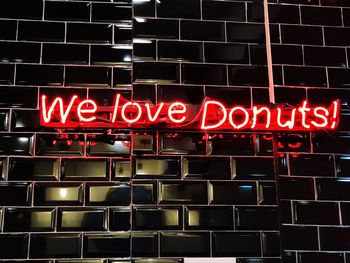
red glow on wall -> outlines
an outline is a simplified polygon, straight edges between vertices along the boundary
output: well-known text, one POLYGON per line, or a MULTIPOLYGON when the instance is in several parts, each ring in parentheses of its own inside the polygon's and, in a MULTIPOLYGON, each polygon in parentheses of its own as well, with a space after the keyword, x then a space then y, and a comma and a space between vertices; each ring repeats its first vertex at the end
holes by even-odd
POLYGON ((149 128, 154 127, 168 129, 168 128, 212 130, 230 130, 234 131, 241 130, 299 131, 328 130, 336 129, 339 121, 340 109, 340 102, 336 100, 326 107, 322 106, 310 107, 307 101, 301 102, 300 106, 283 106, 279 105, 271 107, 255 105, 251 108, 246 108, 239 105, 232 105, 228 107, 219 101, 205 98, 201 105, 191 105, 176 101, 169 103, 162 102, 156 105, 148 103, 128 100, 116 93, 114 106, 98 106, 94 100, 88 99, 81 99, 75 95, 67 100, 59 97, 49 98, 43 94, 40 101, 41 125, 45 127, 64 128, 149 128))

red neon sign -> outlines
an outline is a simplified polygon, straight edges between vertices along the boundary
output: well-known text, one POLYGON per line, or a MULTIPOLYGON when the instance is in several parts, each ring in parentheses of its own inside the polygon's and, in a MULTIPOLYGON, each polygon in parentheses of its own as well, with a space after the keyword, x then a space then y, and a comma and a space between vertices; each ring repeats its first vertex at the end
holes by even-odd
POLYGON ((75 95, 65 102, 61 97, 49 98, 45 95, 41 96, 40 103, 41 125, 45 127, 64 128, 146 128, 154 127, 169 129, 169 128, 215 130, 230 130, 234 131, 241 130, 309 131, 318 130, 334 130, 338 126, 340 111, 340 104, 338 100, 333 101, 328 107, 318 106, 313 108, 309 107, 307 101, 303 101, 298 107, 290 106, 276 106, 272 108, 265 106, 254 106, 250 109, 236 105, 228 107, 219 101, 205 98, 200 106, 185 104, 177 101, 170 103, 160 103, 156 105, 147 103, 128 100, 116 93, 114 106, 99 106, 92 99, 81 99, 75 95))

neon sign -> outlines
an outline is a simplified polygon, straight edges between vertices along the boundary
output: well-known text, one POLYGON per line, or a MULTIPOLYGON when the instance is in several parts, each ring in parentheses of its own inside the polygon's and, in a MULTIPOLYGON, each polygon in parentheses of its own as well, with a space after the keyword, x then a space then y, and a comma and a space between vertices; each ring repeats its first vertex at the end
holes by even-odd
POLYGON ((275 106, 271 108, 266 106, 254 106, 250 109, 237 105, 228 107, 221 102, 206 97, 200 105, 190 105, 177 101, 169 103, 162 102, 155 105, 148 103, 128 100, 116 93, 114 106, 99 106, 93 99, 80 99, 76 94, 66 101, 60 97, 48 98, 45 94, 40 97, 40 115, 41 125, 45 127, 62 128, 149 128, 154 127, 168 129, 176 128, 183 129, 220 130, 230 130, 234 131, 243 130, 296 131, 335 130, 338 126, 340 111, 340 104, 338 100, 333 101, 328 107, 321 106, 309 107, 307 101, 303 101, 299 106, 275 106))

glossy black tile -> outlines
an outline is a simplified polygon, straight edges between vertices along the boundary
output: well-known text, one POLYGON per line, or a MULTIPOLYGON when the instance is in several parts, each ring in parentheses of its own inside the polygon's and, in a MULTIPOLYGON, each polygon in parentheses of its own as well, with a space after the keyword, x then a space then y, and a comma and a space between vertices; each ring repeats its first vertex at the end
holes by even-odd
POLYGON ((180 173, 180 159, 166 159, 162 158, 162 159, 139 158, 134 161, 134 170, 133 168, 135 178, 156 178, 154 177, 163 178, 174 178, 179 177, 180 173))
POLYGON ((77 23, 68 23, 67 25, 66 42, 91 43, 112 43, 112 25, 99 24, 77 23))
POLYGON ((26 206, 30 204, 31 194, 31 185, 27 183, 8 183, 2 182, 0 185, 0 205, 5 206, 26 206))
POLYGON ((201 4, 200 0, 194 0, 190 1, 184 0, 178 0, 175 2, 171 0, 164 0, 162 1, 156 1, 157 12, 157 16, 159 17, 172 18, 183 18, 200 19, 201 15, 201 4))
POLYGON ((211 193, 210 198, 210 204, 232 204, 249 205, 253 205, 257 204, 257 195, 256 184, 254 183, 229 182, 211 181, 209 187, 209 192, 211 193))
POLYGON ((196 230, 217 229, 233 229, 234 225, 233 211, 232 207, 214 206, 205 207, 201 207, 187 206, 185 209, 185 229, 191 230, 198 229, 196 230))
POLYGON ((161 147, 160 152, 163 154, 185 154, 183 153, 192 154, 205 154, 206 148, 206 143, 204 138, 202 134, 179 133, 166 133, 162 134, 160 142, 161 142, 161 147))
POLYGON ((0 131, 6 131, 8 127, 9 123, 9 111, 5 110, 1 110, 3 111, 0 111, 0 131))
POLYGON ((206 0, 201 3, 203 4, 202 5, 203 19, 214 20, 237 21, 245 21, 245 6, 244 2, 230 2, 210 0, 206 0))
POLYGON ((301 9, 301 20, 303 24, 319 25, 340 26, 342 25, 342 18, 341 9, 339 8, 328 8, 320 7, 302 6, 301 9), (316 13, 319 15, 314 15, 316 13))
POLYGON ((282 235, 284 235, 284 248, 290 250, 318 250, 319 246, 318 245, 318 238, 317 227, 313 226, 283 226, 282 231, 282 235))
POLYGON ((315 196, 314 189, 314 183, 312 179, 313 178, 308 178, 288 177, 282 177, 281 176, 280 181, 281 199, 287 199, 308 200, 314 200, 315 196))
POLYGON ((300 263, 316 262, 323 263, 333 262, 334 263, 343 263, 344 261, 344 255, 340 253, 336 253, 318 252, 303 252, 298 254, 298 259, 300 263))
POLYGON ((212 65, 192 64, 183 64, 182 67, 182 83, 189 84, 198 84, 221 85, 227 85, 227 75, 226 66, 222 65, 212 65))
POLYGON ((319 231, 320 233, 320 247, 322 250, 337 251, 344 251, 349 250, 349 238, 350 228, 344 227, 321 227, 319 231))
POLYGON ((131 196, 130 185, 123 183, 116 183, 112 184, 89 184, 86 189, 86 204, 93 206, 103 205, 108 206, 128 206, 131 200, 131 196))
POLYGON ((267 257, 280 257, 281 251, 280 233, 278 232, 265 232, 263 233, 262 234, 262 239, 263 255, 267 257))
POLYGON ((232 257, 230 256, 239 257, 257 257, 261 256, 260 245, 260 238, 259 233, 249 232, 251 233, 241 232, 213 232, 213 255, 217 257, 232 257))
POLYGON ((33 232, 42 231, 53 231, 54 227, 54 209, 37 209, 9 208, 5 210, 4 221, 4 231, 9 232, 20 232, 35 231, 33 232))
POLYGON ((350 70, 346 69, 329 68, 328 70, 329 86, 333 88, 343 88, 348 89, 349 85, 350 87, 349 71, 350 70))
POLYGON ((268 80, 267 67, 242 66, 228 66, 229 82, 230 85, 235 86, 255 86, 264 87, 268 86, 268 80))
POLYGON ((276 207, 235 207, 235 229, 242 230, 278 230, 279 226, 278 225, 278 215, 276 207))
POLYGON ((85 209, 81 210, 71 209, 58 209, 57 224, 58 231, 101 231, 106 230, 106 220, 105 216, 106 210, 104 209, 93 209, 95 210, 89 209, 90 210, 85 209))
POLYGON ((224 134, 210 134, 209 138, 209 142, 211 149, 211 154, 218 155, 253 155, 254 149, 253 147, 252 134, 236 134, 232 135, 224 134))
POLYGON ((334 27, 325 27, 324 30, 325 45, 336 46, 349 46, 350 42, 350 38, 349 34, 350 32, 350 28, 334 27))
POLYGON ((12 113, 12 117, 11 130, 14 131, 31 131, 40 130, 40 113, 36 110, 14 110, 12 113))
POLYGON ((133 22, 133 34, 134 38, 150 38, 171 39, 179 39, 179 22, 175 20, 157 19, 135 19, 133 22))
POLYGON ((301 201, 299 202, 294 202, 293 210, 294 212, 294 222, 297 224, 330 225, 340 225, 339 215, 338 204, 334 202, 311 202, 301 201), (325 210, 328 213, 324 213, 325 210))
POLYGON ((241 23, 227 23, 227 40, 233 42, 254 43, 265 43, 265 33, 264 26, 263 24, 241 23))
POLYGON ((249 62, 249 56, 248 47, 247 45, 233 44, 209 43, 205 43, 204 48, 204 53, 205 61, 211 63, 221 63, 244 64, 248 64, 249 62))
POLYGON ((276 205, 277 202, 276 197, 276 187, 275 183, 264 182, 260 182, 258 186, 258 203, 261 205, 276 205))
POLYGON ((64 206, 73 205, 82 205, 83 201, 83 186, 78 183, 41 183, 39 184, 35 184, 34 191, 35 192, 34 199, 34 205, 45 206, 55 206, 60 205, 64 206))
POLYGON ((233 170, 233 175, 234 179, 241 180, 274 180, 275 175, 274 166, 274 160, 271 158, 234 158, 231 165, 233 170))
POLYGON ((33 159, 21 158, 11 158, 9 163, 8 180, 18 181, 23 180, 57 180, 59 175, 59 166, 58 159, 45 159, 37 158, 33 159))
POLYGON ((63 23, 54 22, 20 21, 18 27, 18 40, 34 41, 55 42, 63 42, 65 38, 65 24, 63 23))
POLYGON ((62 155, 78 156, 82 156, 84 149, 84 140, 83 136, 79 135, 71 134, 64 135, 54 134, 42 134, 36 136, 36 154, 42 156, 62 155))
POLYGON ((345 155, 339 155, 341 156, 336 156, 336 173, 337 177, 348 177, 348 175, 350 172, 350 160, 349 156, 345 155))
POLYGON ((179 82, 180 78, 179 71, 179 65, 174 63, 160 63, 146 62, 141 63, 133 63, 133 79, 135 82, 160 83, 175 83, 179 82))
POLYGON ((131 214, 129 209, 116 209, 112 208, 109 213, 109 229, 113 231, 126 231, 131 229, 130 218, 131 214))
POLYGON ((52 257, 57 258, 76 258, 80 257, 81 245, 81 237, 76 234, 54 234, 50 235, 44 234, 33 234, 30 239, 31 245, 29 254, 31 258, 48 258, 52 257))
POLYGON ((167 204, 208 204, 208 191, 206 182, 202 181, 194 182, 196 181, 178 182, 167 182, 163 181, 165 182, 160 182, 159 187, 159 195, 160 193, 159 199, 160 203, 167 204))
POLYGON ((118 48, 117 44, 116 46, 92 46, 91 49, 91 63, 94 64, 98 64, 111 65, 131 63, 132 55, 132 49, 127 47, 118 48))
POLYGON ((33 134, 17 134, 11 133, 13 134, 4 134, 0 135, 0 154, 3 155, 25 155, 29 156, 33 154, 33 146, 34 138, 33 134))
POLYGON ((131 22, 132 18, 132 10, 131 6, 126 5, 124 6, 116 4, 110 3, 111 4, 97 3, 93 3, 92 6, 91 20, 95 22, 113 22, 111 23, 120 22, 127 22, 125 21, 131 22))
POLYGON ((15 40, 16 38, 17 25, 17 21, 11 20, 0 20, 0 39, 3 40, 15 40))
POLYGON ((59 66, 37 65, 18 65, 16 68, 16 84, 21 85, 32 85, 53 86, 61 86, 63 83, 63 66, 59 66))
MULTIPOLYGON (((270 23, 296 24, 299 24, 300 21, 299 16, 299 10, 298 6, 292 5, 285 5, 269 4, 269 17, 270 23)), ((248 3, 248 7, 247 11, 248 17, 248 21, 257 22, 264 22, 263 2, 259 1, 252 2, 254 3, 248 3)))
POLYGON ((125 44, 129 45, 132 43, 133 29, 131 26, 131 25, 122 24, 120 25, 115 25, 114 28, 114 36, 113 40, 115 44, 123 45, 125 44))
POLYGON ((298 86, 321 87, 326 87, 327 85, 327 81, 326 72, 325 68, 307 67, 291 67, 288 66, 284 67, 284 82, 286 86, 298 86))
POLYGON ((230 161, 228 158, 190 158, 186 157, 182 162, 183 176, 187 179, 197 178, 199 179, 226 180, 230 180, 232 176, 231 174, 230 161))
POLYGON ((153 232, 149 233, 134 233, 132 236, 132 256, 137 257, 157 257, 158 255, 158 234, 153 232))
MULTIPOLYGON (((151 41, 143 43, 142 42, 140 43, 134 42, 133 45, 133 59, 134 61, 138 61, 151 60, 151 61, 156 60, 157 57, 156 52, 157 47, 156 45, 156 41, 152 40, 154 41, 151 41)), ((177 52, 174 53, 178 54, 177 52)))
POLYGON ((234 88, 211 86, 213 87, 205 87, 205 92, 206 96, 212 99, 216 99, 223 103, 225 105, 230 106, 234 103, 241 106, 249 108, 251 107, 251 94, 250 89, 244 87, 242 88, 234 88))
POLYGON ((104 179, 108 177, 109 171, 108 169, 109 165, 108 161, 104 160, 98 160, 76 159, 63 159, 62 162, 62 179, 69 180, 93 180, 104 179))
MULTIPOLYGON (((119 87, 119 85, 130 85, 132 82, 132 73, 130 68, 128 67, 124 67, 118 68, 114 67, 113 70, 113 80, 112 78, 113 83, 113 87, 119 87)), ((145 75, 140 74, 141 76, 141 83, 142 81, 142 77, 146 79, 148 75, 144 74, 145 75)), ((171 73, 164 73, 164 75, 168 74, 170 75, 174 75, 171 73)), ((165 68, 164 71, 170 70, 167 68, 165 68)), ((137 67, 134 67, 135 71, 137 67)), ((173 70, 173 68, 170 69, 173 70)))
POLYGON ((317 45, 321 45, 323 44, 323 40, 322 27, 311 26, 283 25, 281 27, 281 35, 282 43, 291 44, 302 44, 317 45))
POLYGON ((160 101, 167 102, 171 102, 175 99, 180 100, 185 103, 193 104, 197 105, 201 104, 202 101, 204 97, 204 90, 202 86, 186 85, 159 85, 158 88, 159 91, 157 95, 158 95, 158 100, 160 101))
POLYGON ((167 230, 174 229, 172 230, 182 229, 183 221, 182 209, 179 207, 158 207, 154 208, 135 208, 133 212, 133 230, 167 230))
POLYGON ((195 21, 191 21, 184 20, 180 21, 180 38, 186 40, 192 40, 213 41, 225 41, 225 30, 224 23, 222 22, 195 21))
POLYGON ((306 46, 304 49, 305 63, 306 65, 321 66, 329 66, 342 67, 346 67, 346 58, 345 49, 343 48, 318 47, 311 47, 306 46))
POLYGON ((157 187, 155 183, 156 182, 148 181, 137 181, 139 182, 134 182, 132 187, 133 195, 133 203, 138 204, 155 204, 157 201, 157 187))
MULTIPOLYGON (((130 135, 118 134, 116 135, 92 135, 88 136, 87 141, 87 154, 90 156, 119 156, 126 155, 130 154, 130 135)), ((125 177, 121 175, 124 174, 127 176, 127 174, 121 173, 120 177, 125 177)))
POLYGON ((89 3, 77 2, 72 2, 74 1, 69 2, 65 1, 66 2, 56 1, 49 1, 45 3, 44 17, 46 20, 75 21, 84 21, 88 22, 90 19, 90 5, 89 3))
POLYGON ((65 68, 65 86, 82 86, 105 87, 111 87, 111 79, 112 69, 107 67, 72 67, 70 66, 65 68))
POLYGON ((350 181, 346 178, 331 178, 327 179, 325 178, 321 178, 316 180, 316 184, 318 195, 318 199, 321 200, 346 200, 346 201, 350 200, 348 193, 350 185, 350 181))
POLYGON ((158 44, 158 59, 160 60, 179 61, 189 61, 198 62, 202 61, 203 58, 202 53, 202 44, 199 42, 187 42, 163 41, 159 41, 158 44))
POLYGON ((15 66, 10 64, 0 64, 0 84, 5 85, 13 85, 14 83, 14 74, 15 66))
POLYGON ((0 61, 3 62, 20 62, 39 63, 40 57, 40 44, 36 43, 11 42, 0 42, 0 61))
POLYGON ((42 19, 43 6, 43 2, 39 0, 35 0, 30 2, 23 0, 13 0, 15 1, 11 1, 8 3, 3 3, 1 4, 0 13, 0 17, 3 18, 26 19, 42 19), (17 8, 20 6, 22 8, 17 8))
POLYGON ((61 44, 43 44, 42 59, 43 63, 54 64, 89 64, 89 47, 86 45, 81 45, 61 44))
MULTIPOLYGON (((314 150, 315 152, 326 153, 349 153, 349 149, 350 137, 348 133, 342 134, 343 133, 339 133, 332 135, 325 133, 318 134, 314 133, 312 138, 314 146, 314 150)), ((341 121, 345 121, 347 119, 342 118, 341 121)))
POLYGON ((291 175, 310 176, 334 176, 335 171, 334 168, 334 162, 332 156, 326 155, 295 155, 290 157, 289 161, 290 165, 290 171, 291 175))
POLYGON ((0 251, 0 255, 2 259, 24 259, 27 257, 28 243, 28 235, 24 234, 17 234, 13 235, 5 234, 1 234, 0 237, 0 245, 2 248, 0 251))
POLYGON ((126 233, 119 234, 112 234, 108 235, 94 234, 84 235, 84 247, 83 256, 89 258, 113 257, 130 257, 130 234, 126 233))
POLYGON ((137 1, 133 3, 133 8, 134 16, 155 17, 155 9, 156 11, 155 4, 155 0, 152 0, 148 1, 137 1))
POLYGON ((210 237, 209 233, 204 232, 198 233, 194 232, 190 232, 174 233, 169 232, 167 233, 165 232, 160 234, 160 255, 163 257, 189 256, 192 257, 208 257, 210 252, 210 237))
POLYGON ((346 7, 350 7, 350 3, 348 1, 344 0, 320 0, 322 6, 336 6, 340 7, 341 6, 346 7))

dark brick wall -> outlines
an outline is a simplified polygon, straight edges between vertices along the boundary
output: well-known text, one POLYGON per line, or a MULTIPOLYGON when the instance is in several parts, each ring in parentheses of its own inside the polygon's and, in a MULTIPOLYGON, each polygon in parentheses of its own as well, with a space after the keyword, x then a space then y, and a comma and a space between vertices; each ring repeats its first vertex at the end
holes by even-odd
POLYGON ((349 94, 350 76, 348 57, 350 42, 350 2, 346 0, 270 0, 269 9, 276 102, 297 106, 305 98, 312 104, 326 104, 338 97, 342 102, 342 117, 339 131, 331 134, 326 132, 296 134, 239 132, 229 133, 171 130, 53 130, 40 127, 38 99, 40 94, 69 98, 72 94, 95 99, 100 105, 113 105, 113 94, 120 92, 127 98, 151 102, 181 100, 198 106, 205 96, 219 99, 228 105, 237 104, 247 106, 269 103, 263 8, 262 2, 257 0, 153 0, 87 1, 9 0, 0 2, 0 157, 2 172, 0 187, 0 256, 1 260, 88 261, 176 263, 187 257, 230 257, 241 263, 267 263, 350 262, 350 238, 349 175, 350 171, 349 138, 349 94))

